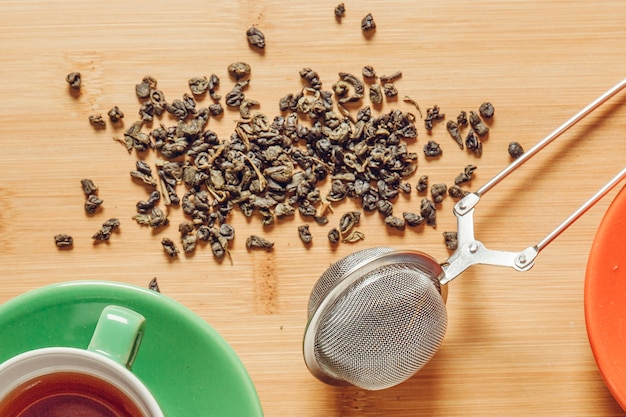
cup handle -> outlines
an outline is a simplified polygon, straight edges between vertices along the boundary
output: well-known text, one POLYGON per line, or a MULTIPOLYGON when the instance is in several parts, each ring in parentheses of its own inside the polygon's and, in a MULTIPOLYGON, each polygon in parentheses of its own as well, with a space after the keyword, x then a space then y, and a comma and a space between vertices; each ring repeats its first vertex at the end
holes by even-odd
POLYGON ((120 306, 110 305, 103 309, 88 347, 88 350, 105 356, 124 366, 129 369, 131 368, 142 340, 145 326, 145 318, 140 314, 132 310, 120 306))

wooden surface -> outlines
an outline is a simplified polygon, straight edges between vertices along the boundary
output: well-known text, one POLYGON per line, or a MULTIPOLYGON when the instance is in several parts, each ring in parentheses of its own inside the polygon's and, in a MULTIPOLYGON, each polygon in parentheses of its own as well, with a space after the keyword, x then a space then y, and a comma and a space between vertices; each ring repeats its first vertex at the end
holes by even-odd
MULTIPOLYGON (((253 67, 247 96, 262 102, 259 111, 276 116, 279 98, 302 87, 298 72, 302 67, 314 67, 328 90, 341 70, 359 75, 364 65, 371 65, 381 74, 403 71, 397 85, 401 100, 386 103, 382 110, 416 111, 401 99, 405 94, 414 98, 423 110, 437 103, 449 117, 491 100, 497 110, 480 160, 457 148, 440 123, 429 136, 418 119, 419 138, 409 146, 420 154, 418 174, 449 184, 468 162, 478 166, 471 188, 476 189, 508 164, 507 143, 516 139, 527 149, 626 75, 624 55, 626 2, 620 1, 553 1, 527 0, 346 2, 346 17, 339 23, 333 16, 334 2, 274 1, 209 2, 205 1, 1 1, 0 5, 0 145, 0 303, 42 285, 85 278, 121 281, 144 286, 156 275, 164 293, 187 306, 216 328, 233 347, 250 373, 267 416, 476 416, 499 415, 625 416, 607 390, 596 367, 586 336, 583 305, 585 266, 595 231, 615 190, 540 254, 536 267, 525 274, 498 267, 476 266, 449 285, 449 326, 445 342, 433 360, 411 380, 395 388, 377 392, 327 386, 310 375, 302 361, 301 344, 310 289, 329 264, 354 251, 380 245, 423 250, 443 262, 448 255, 440 233, 456 229, 450 197, 441 204, 438 226, 396 233, 384 227, 378 214, 364 216, 360 228, 367 236, 364 241, 331 249, 325 237, 329 227, 312 225, 314 243, 306 249, 297 238, 296 227, 306 221, 297 217, 264 230, 258 217, 247 221, 236 211, 230 220, 238 232, 231 251, 233 263, 215 261, 207 248, 173 261, 165 256, 158 242, 165 236, 176 238, 181 211, 173 208, 170 228, 154 235, 131 220, 136 202, 148 194, 128 176, 137 157, 111 138, 122 135, 123 128, 92 129, 87 118, 117 105, 126 113, 125 127, 134 122, 139 105, 133 87, 146 75, 153 75, 168 98, 182 97, 190 77, 215 73, 223 80, 218 93, 225 95, 232 85, 225 68, 233 61, 246 61, 253 67), (90 217, 84 211, 80 179, 91 178, 100 188, 103 210, 90 217), (123 227, 107 244, 94 245, 90 237, 108 217, 120 217, 123 227), (245 237, 255 232, 275 242, 274 252, 247 252, 245 237), (266 34, 267 46, 263 54, 249 48, 244 33, 253 24, 266 34), (438 161, 426 161, 420 149, 430 137, 441 143, 445 153, 438 161), (72 97, 64 78, 71 71, 81 71, 84 83, 80 96, 72 97), (73 250, 59 251, 52 241, 56 233, 69 233, 76 239, 73 250), (373 36, 364 37, 359 22, 370 11, 378 26, 373 36)), ((476 234, 491 248, 518 250, 537 242, 623 166, 626 92, 607 103, 486 195, 476 210, 476 234)), ((211 119, 208 127, 227 139, 239 114, 229 110, 221 120, 211 119)), ((398 199, 394 210, 415 210, 421 198, 414 192, 398 199)), ((331 225, 353 204, 337 205, 331 225)))

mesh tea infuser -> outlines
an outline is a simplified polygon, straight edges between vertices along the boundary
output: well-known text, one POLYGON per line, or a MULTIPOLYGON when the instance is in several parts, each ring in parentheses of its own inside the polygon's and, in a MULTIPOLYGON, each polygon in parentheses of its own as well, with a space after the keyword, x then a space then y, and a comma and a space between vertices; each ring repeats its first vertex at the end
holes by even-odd
POLYGON ((303 342, 304 360, 311 373, 324 382, 336 384, 351 384, 364 389, 377 390, 392 387, 408 379, 431 359, 442 343, 447 328, 447 313, 445 305, 448 283, 473 264, 485 264, 511 267, 519 271, 526 271, 532 267, 539 252, 597 202, 626 176, 626 167, 540 242, 519 252, 491 250, 474 238, 473 216, 474 208, 483 195, 508 175, 576 123, 625 87, 626 83, 624 79, 579 112, 517 159, 475 192, 469 194, 454 205, 453 211, 457 219, 458 247, 445 263, 441 264, 427 254, 413 250, 396 250, 385 247, 376 247, 358 251, 334 263, 322 274, 311 292, 308 307, 308 319, 303 342))

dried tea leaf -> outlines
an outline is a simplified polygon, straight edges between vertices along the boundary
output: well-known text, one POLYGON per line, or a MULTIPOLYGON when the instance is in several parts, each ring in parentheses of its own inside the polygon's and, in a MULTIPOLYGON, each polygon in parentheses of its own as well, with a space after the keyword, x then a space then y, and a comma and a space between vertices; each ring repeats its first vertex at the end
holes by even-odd
POLYGON ((491 102, 485 102, 481 104, 479 108, 479 112, 482 117, 486 119, 491 119, 493 116, 495 111, 493 106, 491 102))
POLYGON ((311 243, 313 238, 308 224, 306 224, 298 226, 298 234, 301 241, 305 244, 309 244, 311 243))
POLYGON ((71 72, 66 76, 66 80, 71 88, 75 90, 80 90, 82 82, 81 76, 81 72, 71 72))
POLYGON ((429 140, 424 146, 423 149, 425 156, 430 158, 434 158, 438 157, 442 155, 442 150, 440 146, 437 142, 433 140, 429 140))
POLYGON ((110 236, 111 236, 112 232, 118 229, 120 225, 119 219, 115 218, 111 218, 103 223, 101 229, 92 236, 92 239, 99 241, 105 241, 109 240, 110 236))
POLYGON ((436 184, 431 185, 431 195, 434 203, 437 204, 441 203, 447 192, 447 188, 446 184, 440 183, 436 184))
POLYGON ((58 248, 68 248, 73 246, 73 237, 67 234, 58 234, 54 236, 55 244, 58 248))
POLYGON ((161 293, 159 292, 161 292, 159 287, 158 282, 156 277, 155 277, 149 282, 148 286, 149 290, 150 290, 161 293))
POLYGON ((429 179, 428 175, 421 175, 416 186, 416 190, 420 193, 426 192, 427 188, 428 190, 429 179))
POLYGON ((90 115, 89 117, 89 121, 91 125, 98 129, 104 128, 106 125, 106 123, 101 114, 97 114, 99 115, 90 115))
POLYGON ((442 234, 444 238, 445 242, 446 248, 451 251, 455 251, 458 247, 458 237, 457 232, 443 232, 442 234))
POLYGON ((107 114, 109 118, 112 123, 116 123, 120 121, 124 118, 124 113, 120 110, 118 106, 113 106, 115 107, 111 108, 107 114))
POLYGON ((272 250, 274 243, 262 237, 254 235, 252 235, 247 238, 246 243, 246 248, 249 249, 259 248, 268 250, 272 250))
POLYGON ((91 179, 81 179, 81 184, 83 192, 86 196, 97 193, 98 189, 98 188, 91 179))
POLYGON ((513 141, 515 142, 510 142, 508 146, 508 152, 511 157, 515 159, 516 159, 523 155, 524 154, 524 150, 521 144, 518 144, 520 143, 513 141))
POLYGON ((244 62, 235 62, 230 64, 227 68, 229 74, 237 81, 241 80, 250 76, 251 70, 250 65, 244 62))
POLYGON ((455 141, 461 150, 464 148, 463 141, 459 128, 459 126, 456 121, 450 120, 446 123, 446 126, 447 130, 450 135, 455 141))
POLYGON ((331 244, 335 244, 339 242, 340 238, 340 233, 338 229, 334 227, 328 232, 327 237, 329 238, 328 239, 331 244))
POLYGON ((470 164, 464 168, 464 171, 457 176, 454 181, 456 185, 463 183, 470 182, 473 177, 474 171, 478 168, 474 165, 470 164))
POLYGON ((465 141, 465 144, 468 150, 474 153, 478 157, 482 156, 482 151, 483 147, 482 143, 479 138, 476 134, 472 127, 469 131, 465 141))
POLYGON ((402 214, 403 218, 407 225, 411 227, 415 227, 420 225, 426 220, 420 214, 408 212, 403 212, 402 214))
POLYGON ((347 243, 354 243, 365 239, 365 234, 357 230, 353 230, 349 235, 342 239, 342 242, 347 243))
POLYGON ((371 13, 369 13, 362 19, 361 24, 361 29, 365 32, 373 30, 376 28, 376 24, 373 17, 371 13))
POLYGON ((457 184, 453 185, 448 189, 448 193, 453 199, 458 200, 459 200, 463 198, 471 192, 461 189, 457 184))
POLYGON ((165 237, 161 240, 161 244, 166 254, 171 257, 177 257, 180 252, 180 251, 175 243, 169 238, 165 237))
POLYGON ((84 204, 84 208, 87 213, 92 214, 102 205, 103 201, 103 200, 99 198, 94 194, 90 194, 87 198, 84 204))
POLYGON ((194 77, 189 79, 188 83, 191 93, 196 96, 200 96, 206 93, 209 88, 209 81, 205 75, 201 77, 194 77))
POLYGON ((249 44, 254 47, 261 48, 261 49, 265 47, 265 35, 256 27, 250 27, 246 33, 247 39, 249 44))
POLYGON ((432 226, 436 226, 436 208, 435 203, 430 200, 426 198, 422 198, 420 206, 420 215, 425 218, 427 225, 432 226))
POLYGON ((402 218, 396 217, 391 215, 386 217, 385 217, 384 221, 386 225, 390 227, 401 231, 405 229, 405 220, 402 218))
POLYGON ((345 5, 342 1, 342 3, 340 3, 335 7, 334 12, 335 17, 339 20, 345 15, 345 5))
POLYGON ((478 136, 482 137, 488 135, 489 129, 476 113, 470 110, 469 115, 469 124, 474 130, 478 136))

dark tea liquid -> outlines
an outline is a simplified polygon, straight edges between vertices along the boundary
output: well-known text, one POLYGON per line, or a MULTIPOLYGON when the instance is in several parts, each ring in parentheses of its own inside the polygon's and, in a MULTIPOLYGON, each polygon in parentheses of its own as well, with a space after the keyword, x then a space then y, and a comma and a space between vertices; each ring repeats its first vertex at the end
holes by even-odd
POLYGON ((144 417, 135 404, 127 396, 114 386, 93 376, 74 372, 60 372, 37 377, 20 385, 5 397, 0 403, 0 417, 144 417))

